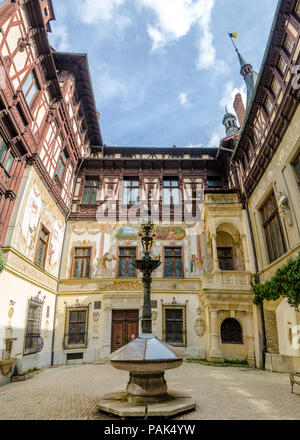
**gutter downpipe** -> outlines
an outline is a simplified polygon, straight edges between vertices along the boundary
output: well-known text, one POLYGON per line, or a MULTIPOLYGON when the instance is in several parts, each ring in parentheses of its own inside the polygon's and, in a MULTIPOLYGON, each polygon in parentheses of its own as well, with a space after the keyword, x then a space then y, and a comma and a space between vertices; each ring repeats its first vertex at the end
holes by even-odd
POLYGON ((55 299, 55 305, 53 321, 52 343, 51 346, 51 366, 53 366, 54 362, 54 353, 55 331, 55 326, 57 311, 57 300, 61 274, 62 264, 62 254, 63 254, 66 237, 67 227, 67 223, 72 210, 72 202, 73 200, 76 187, 76 183, 84 160, 84 158, 81 158, 81 161, 77 172, 74 179, 74 187, 72 193, 71 201, 70 206, 68 213, 66 217, 66 221, 64 235, 63 239, 61 255, 59 268, 58 281, 57 291, 55 299))
MULTIPOLYGON (((257 283, 260 281, 258 264, 257 257, 256 249, 255 245, 253 232, 251 220, 249 211, 248 202, 249 200, 247 195, 245 192, 245 198, 246 200, 245 205, 250 232, 251 242, 253 250, 254 256, 255 272, 256 272, 255 276, 255 280, 257 283)), ((262 367, 263 371, 265 369, 266 347, 266 333, 265 322, 263 304, 262 302, 260 305, 260 311, 262 326, 262 344, 263 342, 262 351, 262 367)))

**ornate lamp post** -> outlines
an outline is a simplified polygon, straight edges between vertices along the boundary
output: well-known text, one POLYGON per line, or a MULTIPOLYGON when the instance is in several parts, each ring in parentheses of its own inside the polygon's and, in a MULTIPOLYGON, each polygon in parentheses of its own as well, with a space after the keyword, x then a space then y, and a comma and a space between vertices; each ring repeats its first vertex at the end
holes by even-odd
POLYGON ((139 337, 110 355, 111 364, 115 368, 129 372, 130 376, 126 391, 106 394, 98 405, 100 410, 117 415, 123 418, 128 417, 157 417, 161 416, 168 417, 195 408, 195 402, 188 396, 173 392, 168 392, 167 384, 164 377, 164 371, 180 367, 186 354, 161 341, 152 334, 151 299, 151 292, 152 272, 161 265, 160 257, 157 261, 150 256, 154 238, 153 230, 154 226, 149 212, 142 220, 140 235, 143 247, 143 258, 134 262, 135 267, 141 271, 143 275, 144 299, 142 321, 142 333, 139 337))
POLYGON ((142 317, 142 334, 151 334, 152 332, 151 297, 150 299, 151 294, 152 272, 158 268, 161 265, 160 256, 158 261, 151 257, 151 252, 154 239, 155 236, 153 232, 154 225, 152 220, 150 211, 149 210, 146 217, 142 218, 141 229, 142 227, 142 232, 139 234, 141 238, 143 249, 143 258, 134 262, 135 267, 142 272, 143 276, 142 281, 143 281, 144 293, 143 316, 142 317))

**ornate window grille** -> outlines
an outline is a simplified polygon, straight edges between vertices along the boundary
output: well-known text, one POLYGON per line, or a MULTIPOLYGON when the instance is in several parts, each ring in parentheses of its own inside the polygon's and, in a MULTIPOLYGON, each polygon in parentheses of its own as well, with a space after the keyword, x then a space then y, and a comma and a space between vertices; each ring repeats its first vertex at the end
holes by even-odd
POLYGON ((28 308, 26 329, 23 354, 26 355, 40 352, 43 348, 44 343, 40 333, 41 333, 41 322, 44 299, 40 299, 38 294, 36 298, 31 298, 28 302, 28 308))
POLYGON ((186 304, 183 305, 177 304, 174 297, 172 304, 162 304, 162 312, 163 324, 162 326, 163 340, 167 343, 174 345, 187 346, 186 316, 186 304))
POLYGON ((243 339, 242 330, 241 326, 238 321, 232 318, 228 318, 223 321, 223 322, 221 326, 221 339, 223 344, 243 344, 243 339))
POLYGON ((66 308, 65 333, 64 332, 63 349, 72 348, 83 348, 87 347, 88 338, 88 326, 89 306, 72 306, 66 308))

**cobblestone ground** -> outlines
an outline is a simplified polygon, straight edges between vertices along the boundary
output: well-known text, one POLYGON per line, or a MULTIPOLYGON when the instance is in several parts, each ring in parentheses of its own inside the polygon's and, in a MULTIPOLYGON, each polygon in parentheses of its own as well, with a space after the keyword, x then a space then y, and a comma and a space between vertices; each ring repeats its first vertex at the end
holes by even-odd
MULTIPOLYGON (((169 389, 187 392, 197 401, 197 410, 175 418, 181 420, 215 419, 224 420, 283 419, 287 420, 300 419, 300 387, 295 386, 295 393, 291 395, 288 374, 280 374, 242 368, 222 367, 212 367, 186 363, 181 367, 166 373, 169 389)), ((0 419, 47 420, 73 420, 114 420, 114 418, 100 413, 97 409, 97 403, 105 393, 124 389, 128 378, 128 374, 114 369, 108 364, 89 364, 77 366, 64 366, 56 368, 50 368, 26 381, 9 384, 0 388, 0 419)))

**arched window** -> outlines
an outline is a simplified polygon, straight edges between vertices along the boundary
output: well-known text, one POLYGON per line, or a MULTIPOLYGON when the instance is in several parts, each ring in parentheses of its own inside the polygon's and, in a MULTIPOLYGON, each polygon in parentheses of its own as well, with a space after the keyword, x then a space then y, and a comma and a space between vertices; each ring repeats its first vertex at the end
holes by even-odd
POLYGON ((238 321, 232 318, 228 318, 223 321, 223 322, 221 326, 221 339, 223 344, 243 344, 242 328, 238 321))

